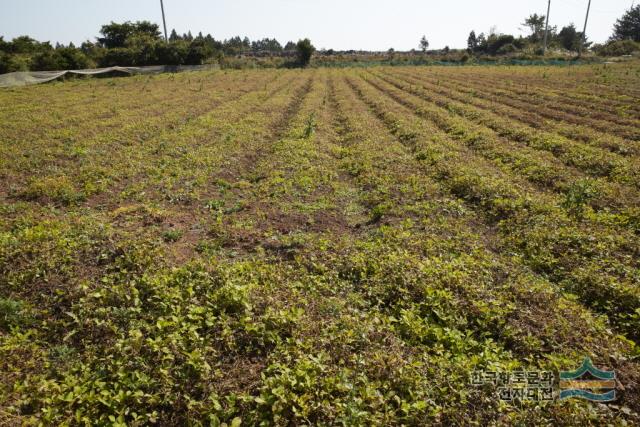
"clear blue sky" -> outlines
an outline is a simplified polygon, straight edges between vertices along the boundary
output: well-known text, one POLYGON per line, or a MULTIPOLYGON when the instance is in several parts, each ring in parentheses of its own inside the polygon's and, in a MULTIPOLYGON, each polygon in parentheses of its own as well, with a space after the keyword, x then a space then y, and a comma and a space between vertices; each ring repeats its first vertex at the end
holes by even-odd
MULTIPOLYGON (((417 48, 419 38, 426 33, 432 48, 453 47, 466 47, 466 39, 469 31, 486 32, 494 25, 499 32, 521 34, 520 24, 529 13, 546 13, 547 0, 462 0, 438 1, 414 0, 165 0, 169 31, 174 28, 181 33, 188 31, 210 33, 218 40, 240 34, 252 38, 274 37, 283 42, 309 37, 318 48, 384 50, 392 47, 399 51, 417 48)), ((26 34, 42 41, 79 43, 84 40, 95 38, 101 25, 110 21, 145 20, 161 23, 160 0, 0 0, 0 34, 7 39, 26 34)), ((632 5, 633 0, 593 0, 588 35, 591 41, 602 42, 609 37, 613 23, 632 5)), ((561 26, 574 22, 581 30, 588 0, 552 0, 551 24, 561 26)))

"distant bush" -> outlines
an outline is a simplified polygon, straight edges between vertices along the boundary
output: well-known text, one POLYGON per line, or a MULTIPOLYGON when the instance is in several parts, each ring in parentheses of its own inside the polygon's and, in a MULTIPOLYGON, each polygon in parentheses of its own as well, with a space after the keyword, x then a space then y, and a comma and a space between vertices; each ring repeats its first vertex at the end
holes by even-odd
POLYGON ((11 68, 9 72, 16 71, 28 71, 31 66, 31 59, 27 56, 21 55, 11 56, 9 63, 11 68))
POLYGON ((502 34, 499 35, 493 34, 486 38, 483 35, 479 38, 476 50, 477 53, 485 53, 491 55, 510 53, 523 49, 525 46, 525 40, 521 38, 516 38, 512 35, 502 34))
POLYGON ((131 66, 136 64, 136 59, 137 55, 135 50, 128 48, 115 48, 111 49, 107 49, 102 57, 99 64, 103 67, 109 67, 118 65, 123 66, 131 66))
POLYGON ((100 60, 100 65, 106 67, 117 66, 174 65, 200 65, 206 62, 209 58, 213 57, 215 52, 205 43, 199 40, 195 40, 190 43, 183 40, 179 40, 170 43, 149 41, 136 44, 129 47, 106 49, 104 54, 100 60))
POLYGON ((174 42, 172 43, 160 43, 155 46, 154 64, 173 65, 177 65, 184 64, 189 52, 189 47, 187 43, 181 42, 174 42))
POLYGON ((601 56, 614 56, 629 55, 635 52, 640 52, 640 43, 636 42, 632 40, 621 40, 617 41, 612 41, 604 45, 599 46, 595 47, 596 53, 601 56))
POLYGON ((5 73, 21 71, 28 71, 31 66, 31 61, 28 55, 24 55, 20 54, 16 55, 12 55, 4 52, 0 52, 0 74, 5 73))
MULTIPOLYGON (((281 68, 279 67, 290 68, 295 66, 284 58, 277 57, 269 58, 239 57, 227 57, 222 55, 216 59, 216 61, 222 69, 245 69, 268 68, 281 68)), ((211 60, 206 61, 211 63, 211 60)))
POLYGON ((183 60, 185 65, 200 65, 204 63, 207 59, 213 56, 214 50, 206 43, 204 39, 196 39, 189 45, 186 51, 186 54, 183 60))
POLYGON ((63 48, 42 52, 34 56, 32 60, 31 67, 32 70, 41 71, 64 70, 69 69, 83 69, 90 68, 95 64, 80 50, 73 48, 63 48))
POLYGON ((516 47, 513 43, 509 43, 500 47, 500 49, 498 49, 497 54, 504 55, 513 53, 519 50, 516 47))
POLYGON ((3 52, 0 52, 0 74, 10 72, 10 61, 11 57, 7 54, 3 52))

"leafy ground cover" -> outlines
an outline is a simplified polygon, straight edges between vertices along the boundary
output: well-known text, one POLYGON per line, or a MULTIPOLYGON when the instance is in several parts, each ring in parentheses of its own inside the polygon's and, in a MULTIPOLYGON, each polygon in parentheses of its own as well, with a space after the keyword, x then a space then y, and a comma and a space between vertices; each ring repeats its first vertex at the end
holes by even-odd
POLYGON ((0 91, 0 424, 98 425, 631 425, 640 422, 640 68, 633 64, 568 67, 397 68, 225 71, 77 81, 0 91), (469 377, 474 370, 573 370, 586 357, 617 373, 617 400, 608 406, 578 400, 502 403, 493 387, 472 387, 469 377))

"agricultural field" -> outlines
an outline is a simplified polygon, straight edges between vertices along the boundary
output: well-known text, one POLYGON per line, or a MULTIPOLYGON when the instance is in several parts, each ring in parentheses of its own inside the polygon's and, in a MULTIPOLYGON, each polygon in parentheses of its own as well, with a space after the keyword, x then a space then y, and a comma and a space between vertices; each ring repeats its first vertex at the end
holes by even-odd
POLYGON ((562 67, 398 67, 392 68, 218 71, 123 78, 78 80, 0 91, 0 425, 433 425, 635 425, 640 418, 640 63, 562 67), (617 375, 617 401, 605 405, 577 399, 510 403, 499 400, 495 385, 472 386, 472 371, 575 370, 585 357, 617 375))

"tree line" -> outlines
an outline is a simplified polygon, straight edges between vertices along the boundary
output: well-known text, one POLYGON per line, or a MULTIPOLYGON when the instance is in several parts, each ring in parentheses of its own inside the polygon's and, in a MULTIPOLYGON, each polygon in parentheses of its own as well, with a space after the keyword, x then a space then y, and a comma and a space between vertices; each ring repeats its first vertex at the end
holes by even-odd
POLYGON ((246 37, 234 37, 227 40, 217 40, 210 35, 199 34, 194 36, 189 32, 180 36, 174 29, 166 42, 158 25, 147 21, 138 22, 112 23, 102 26, 100 33, 95 42, 87 41, 77 47, 73 44, 52 46, 50 42, 40 42, 28 36, 20 36, 9 42, 0 37, 0 73, 31 70, 40 71, 119 66, 176 65, 200 65, 210 62, 218 62, 226 56, 247 55, 278 55, 290 57, 289 66, 304 66, 308 64, 315 49, 308 39, 287 43, 283 46, 275 39, 266 38, 261 40, 251 41, 246 37))
MULTIPOLYGON (((307 39, 296 42, 290 41, 283 45, 278 40, 271 38, 251 41, 248 37, 237 36, 224 40, 217 40, 209 34, 198 33, 195 37, 191 32, 180 35, 173 29, 168 40, 164 39, 157 24, 146 21, 103 24, 95 41, 86 41, 77 47, 72 43, 65 45, 37 41, 27 36, 21 36, 7 42, 0 36, 0 73, 31 70, 38 71, 91 68, 115 66, 178 65, 199 65, 207 63, 222 63, 239 56, 286 58, 270 64, 280 66, 308 66, 315 49, 311 42, 307 39)), ((550 49, 563 49, 569 52, 591 51, 606 56, 626 55, 640 50, 640 3, 627 11, 615 24, 610 41, 601 45, 592 45, 572 23, 558 30, 555 26, 550 27, 547 34, 550 49)), ((467 48, 463 56, 494 56, 515 54, 528 51, 533 55, 541 55, 545 32, 546 16, 532 13, 522 24, 529 34, 517 37, 492 30, 488 34, 471 31, 467 40, 467 48)), ((424 54, 430 53, 428 37, 422 36, 418 46, 424 54)), ((436 52, 447 56, 451 50, 446 47, 436 52)), ((335 55, 333 50, 323 51, 325 56, 335 55)), ((396 53, 392 48, 388 53, 392 58, 396 53)))
MULTIPOLYGON (((552 49, 561 49, 571 52, 578 52, 591 49, 593 52, 607 56, 624 55, 640 50, 640 5, 631 8, 615 23, 612 34, 606 44, 595 45, 587 39, 582 32, 578 31, 574 23, 563 27, 558 31, 558 26, 550 26, 546 30, 546 16, 534 13, 528 16, 521 25, 530 33, 526 36, 515 36, 508 34, 501 34, 493 29, 487 34, 483 33, 477 34, 475 30, 470 31, 467 41, 467 52, 471 54, 496 56, 519 52, 528 49, 539 55, 543 54, 543 45, 546 32, 548 47, 552 49)), ((420 39, 419 47, 425 53, 429 46, 428 39, 424 36, 420 39)), ((447 47, 443 51, 450 51, 447 47)))
POLYGON ((529 35, 525 37, 520 37, 492 32, 488 35, 481 33, 477 36, 474 30, 469 34, 467 46, 470 52, 490 54, 491 55, 506 54, 522 50, 528 47, 532 47, 542 54, 543 44, 546 37, 549 48, 559 48, 572 52, 580 52, 593 46, 595 52, 607 55, 614 54, 625 54, 640 49, 637 44, 640 40, 640 5, 630 8, 615 24, 609 42, 603 45, 593 45, 582 32, 577 30, 576 26, 572 23, 563 27, 558 31, 558 26, 550 26, 546 30, 546 16, 535 14, 529 15, 521 25, 528 30, 529 35))

